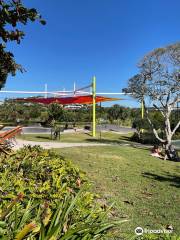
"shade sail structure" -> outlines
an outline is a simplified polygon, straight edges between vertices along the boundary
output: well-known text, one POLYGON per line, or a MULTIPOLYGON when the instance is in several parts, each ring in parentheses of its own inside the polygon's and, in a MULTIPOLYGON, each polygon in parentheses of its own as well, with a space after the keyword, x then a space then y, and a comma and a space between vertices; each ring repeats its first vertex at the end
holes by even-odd
MULTIPOLYGON (((84 96, 80 96, 64 97, 55 97, 43 98, 39 97, 33 98, 23 98, 15 99, 18 101, 29 102, 36 103, 47 104, 47 105, 52 103, 56 103, 64 105, 71 104, 91 104, 93 103, 93 99, 92 95, 88 95, 84 96)), ((102 102, 113 101, 122 100, 124 99, 118 98, 112 98, 100 96, 96 96, 96 102, 102 102)))

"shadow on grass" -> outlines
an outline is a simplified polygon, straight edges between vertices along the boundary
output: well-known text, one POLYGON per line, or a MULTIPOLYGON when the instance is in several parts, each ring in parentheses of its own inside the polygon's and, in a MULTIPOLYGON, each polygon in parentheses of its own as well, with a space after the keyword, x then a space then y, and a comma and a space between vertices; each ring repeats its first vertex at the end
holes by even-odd
MULTIPOLYGON (((120 138, 118 139, 113 139, 109 138, 108 140, 108 136, 103 136, 104 134, 103 132, 101 135, 101 138, 100 137, 97 139, 98 138, 95 139, 91 138, 93 139, 89 139, 93 141, 94 140, 98 141, 99 140, 104 140, 115 141, 113 140, 118 141, 122 141, 120 140, 125 141, 131 142, 131 137, 127 136, 120 135, 120 138)), ((88 132, 84 133, 86 135, 90 137, 92 137, 92 133, 86 133, 88 132)), ((100 133, 99 134, 98 132, 97 137, 100 136, 100 133)))
POLYGON ((126 144, 128 143, 123 140, 119 140, 107 139, 103 138, 101 139, 85 139, 85 141, 89 142, 98 143, 113 144, 126 144))
POLYGON ((131 137, 125 136, 121 136, 121 138, 120 139, 125 141, 132 142, 131 137))
POLYGON ((50 136, 36 136, 37 139, 43 139, 48 140, 52 140, 50 136))
POLYGON ((131 145, 131 147, 138 149, 149 151, 149 155, 150 153, 150 149, 152 149, 152 146, 148 145, 141 145, 143 144, 133 142, 131 145))
POLYGON ((100 139, 92 139, 94 138, 89 139, 85 139, 86 142, 101 143, 108 144, 112 144, 122 146, 129 146, 137 149, 141 149, 144 150, 149 151, 150 147, 151 149, 152 147, 148 145, 147 146, 143 145, 140 143, 132 142, 128 137, 124 137, 119 139, 108 139, 104 138, 100 139))
POLYGON ((162 182, 167 182, 171 185, 169 186, 173 186, 179 188, 180 186, 180 176, 167 174, 166 176, 163 176, 147 172, 144 172, 142 175, 147 178, 156 180, 162 182))
POLYGON ((89 132, 85 132, 84 134, 89 136, 92 137, 92 133, 91 132, 87 133, 89 132))

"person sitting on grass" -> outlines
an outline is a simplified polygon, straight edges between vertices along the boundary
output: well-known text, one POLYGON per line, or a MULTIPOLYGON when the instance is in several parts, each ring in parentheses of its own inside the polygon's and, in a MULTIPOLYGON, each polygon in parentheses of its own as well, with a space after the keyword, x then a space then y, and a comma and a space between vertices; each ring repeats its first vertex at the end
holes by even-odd
POLYGON ((154 145, 154 146, 151 151, 151 154, 149 155, 163 159, 164 157, 162 153, 162 147, 161 149, 158 145, 154 145))
POLYGON ((169 160, 173 161, 180 162, 180 158, 177 151, 175 149, 173 145, 170 145, 169 149, 167 150, 166 151, 167 156, 169 160))

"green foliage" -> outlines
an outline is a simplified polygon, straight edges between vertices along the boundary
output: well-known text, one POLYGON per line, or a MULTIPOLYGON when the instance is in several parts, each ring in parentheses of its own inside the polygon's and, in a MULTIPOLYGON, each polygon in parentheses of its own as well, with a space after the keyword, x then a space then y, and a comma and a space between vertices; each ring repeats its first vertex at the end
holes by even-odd
POLYGON ((173 140, 180 140, 180 131, 179 131, 173 136, 173 140))
POLYGON ((3 123, 8 123, 5 125, 13 124, 11 125, 15 125, 17 122, 17 120, 24 125, 25 125, 34 121, 39 122, 44 121, 45 123, 49 117, 47 110, 47 109, 45 106, 37 104, 25 104, 11 100, 5 100, 5 102, 1 105, 0 106, 0 118, 3 123))
POLYGON ((130 140, 134 142, 138 142, 144 144, 155 144, 159 145, 160 144, 158 140, 155 137, 152 132, 145 132, 145 130, 142 134, 142 132, 137 133, 136 131, 131 137, 130 140))
POLYGON ((137 240, 180 240, 180 237, 176 236, 178 235, 170 234, 149 234, 147 235, 139 236, 134 239, 137 240))
MULTIPOLYGON (((136 129, 136 131, 132 137, 131 138, 132 141, 135 141, 147 144, 159 144, 160 142, 154 135, 150 126, 146 118, 142 119, 139 114, 139 116, 136 117, 133 122, 132 127, 136 129), (142 133, 142 129, 146 130, 142 133)), ((165 132, 163 120, 162 116, 158 111, 154 111, 153 110, 149 111, 149 117, 156 128, 158 133, 161 138, 165 138, 164 137, 166 133, 165 132)), ((171 121, 171 129, 175 128, 174 127, 177 123, 178 119, 177 117, 178 113, 177 111, 173 111, 170 119, 171 121)), ((178 129, 176 133, 173 137, 173 139, 179 139, 179 133, 178 129)))
POLYGON ((17 201, 17 197, 13 202, 13 206, 11 207, 11 211, 7 214, 5 218, 0 221, 0 236, 1 238, 10 240, 13 239, 19 240, 24 239, 29 239, 33 240, 38 239, 46 240, 51 239, 55 240, 57 239, 62 240, 75 239, 85 239, 89 240, 94 239, 104 239, 107 234, 108 230, 119 225, 121 223, 127 220, 119 221, 107 221, 107 215, 109 210, 105 212, 101 211, 97 212, 95 209, 91 209, 87 214, 82 217, 79 215, 74 221, 73 217, 73 213, 78 207, 79 201, 82 201, 81 196, 86 187, 78 192, 76 196, 72 196, 69 192, 63 200, 63 201, 57 203, 56 210, 51 210, 47 202, 43 204, 35 204, 31 201, 28 202, 26 206, 24 206, 23 201, 17 201))
POLYGON ((53 103, 48 106, 48 111, 49 119, 52 120, 60 121, 64 120, 64 110, 62 106, 57 103, 53 103))
POLYGON ((172 117, 171 117, 173 110, 178 104, 179 100, 180 88, 180 42, 167 46, 160 48, 155 49, 146 55, 144 57, 138 65, 139 73, 129 79, 127 88, 123 89, 124 93, 131 93, 131 96, 138 100, 139 102, 143 102, 145 112, 145 116, 151 128, 154 135, 158 141, 165 144, 166 151, 170 151, 170 147, 172 143, 172 138, 173 136, 180 126, 180 120, 177 118, 176 123, 172 124, 172 117), (161 114, 161 121, 156 121, 155 115, 152 121, 149 110, 149 104, 154 110, 154 114, 157 110, 160 116, 161 114), (165 134, 161 138, 158 133, 159 123, 164 130, 165 134))
POLYGON ((14 57, 12 53, 5 50, 5 45, 4 47, 1 43, 0 46, 0 90, 4 85, 8 76, 8 74, 11 74, 13 77, 18 69, 19 70, 22 72, 23 70, 21 66, 15 62, 14 57))
POLYGON ((35 147, 26 146, 15 154, 11 156, 1 155, 0 168, 0 184, 1 188, 0 215, 0 236, 4 239, 15 239, 19 240, 24 239, 34 240, 37 239, 41 240, 56 239, 85 239, 89 240, 94 239, 105 239, 108 230, 122 222, 109 222, 108 217, 109 209, 105 210, 96 200, 96 196, 89 191, 87 181, 84 174, 69 161, 57 154, 51 151, 44 150, 37 146, 35 147))
MULTIPOLYGON (((70 126, 81 124, 83 127, 86 123, 90 123, 92 120, 92 114, 91 107, 83 107, 79 109, 73 110, 68 110, 59 105, 55 103, 48 106, 43 105, 34 103, 24 103, 11 100, 6 100, 0 107, 0 117, 2 124, 11 125, 15 125, 19 119, 18 124, 26 125, 37 122, 49 126, 53 119, 62 124, 62 128, 66 123, 70 126)), ((97 121, 105 123, 111 122, 120 126, 131 126, 135 127, 138 131, 143 128, 149 131, 150 127, 146 119, 142 120, 141 117, 141 113, 140 109, 133 109, 124 107, 117 105, 110 107, 101 107, 97 106, 97 121)), ((157 111, 153 111, 152 108, 150 112, 149 110, 149 115, 154 125, 162 131, 164 131, 164 126, 161 114, 157 111)), ((173 110, 171 116, 171 129, 176 125, 179 118, 179 114, 177 110, 173 110)))
POLYGON ((108 108, 107 111, 107 117, 111 123, 112 123, 117 120, 119 121, 119 126, 121 122, 122 125, 125 125, 122 123, 126 123, 128 125, 131 125, 132 117, 132 111, 133 113, 132 109, 121 106, 117 104, 113 105, 113 106, 108 108), (129 124, 128 123, 127 119, 128 121, 129 119, 129 124))
POLYGON ((5 199, 10 198, 15 195, 16 196, 19 192, 23 192, 28 198, 41 199, 45 199, 50 201, 54 199, 61 199, 68 190, 69 189, 75 193, 78 189, 76 181, 77 179, 81 179, 82 184, 85 180, 84 177, 84 173, 79 170, 78 168, 74 167, 70 161, 64 159, 58 155, 51 151, 41 149, 40 147, 34 147, 26 146, 15 154, 10 157, 1 156, 0 169, 0 179, 1 191, 4 196, 1 198, 5 199))
MULTIPOLYGON (((69 122, 73 125, 79 123, 88 123, 92 121, 92 111, 91 106, 85 106, 79 109, 73 110, 69 110, 64 108, 60 105, 56 103, 51 104, 48 106, 32 103, 24 103, 11 100, 6 100, 0 107, 0 115, 1 121, 6 122, 14 122, 15 125, 17 118, 23 125, 31 122, 31 121, 43 123, 48 126, 53 119, 57 122, 69 123, 69 122)), ((115 123, 121 125, 131 126, 131 124, 136 115, 140 114, 138 110, 134 109, 127 108, 117 105, 117 109, 120 111, 118 116, 116 117, 112 114, 111 114, 114 110, 114 106, 110 107, 102 107, 96 106, 96 114, 97 120, 103 120, 103 122, 108 122, 110 121, 115 123)))
POLYGON ((0 38, 1 42, 0 47, 0 88, 1 89, 5 83, 9 73, 10 74, 15 75, 16 71, 18 70, 23 71, 23 68, 18 64, 15 61, 13 53, 10 52, 6 50, 6 43, 9 41, 15 41, 19 44, 21 40, 24 37, 25 33, 21 30, 18 29, 20 25, 21 24, 25 25, 29 22, 27 21, 35 22, 33 21, 38 20, 43 24, 45 24, 45 22, 38 13, 36 9, 32 8, 26 8, 23 4, 21 0, 16 1, 10 0, 12 1, 2 0, 0 2, 0 38))

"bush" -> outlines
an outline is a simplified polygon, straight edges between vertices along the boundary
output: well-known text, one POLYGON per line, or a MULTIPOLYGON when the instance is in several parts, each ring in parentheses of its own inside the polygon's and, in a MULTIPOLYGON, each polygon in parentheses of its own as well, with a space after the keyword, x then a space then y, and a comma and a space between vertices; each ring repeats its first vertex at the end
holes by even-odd
POLYGON ((45 199, 49 201, 57 199, 61 199, 67 191, 77 192, 79 188, 77 181, 80 180, 82 185, 85 181, 85 174, 76 167, 68 160, 58 155, 52 151, 44 150, 39 147, 34 147, 26 146, 15 154, 10 157, 5 156, 1 156, 0 169, 0 186, 2 186, 1 191, 3 195, 3 199, 11 198, 15 196, 20 192, 23 192, 28 198, 41 199, 45 199))
POLYGON ((180 132, 176 132, 174 136, 173 135, 173 140, 180 140, 180 132))
POLYGON ((150 133, 146 132, 138 134, 139 133, 135 132, 130 139, 132 141, 138 142, 144 144, 159 144, 159 142, 155 137, 153 134, 154 133, 150 133))
MULTIPOLYGON (((154 135, 151 131, 147 132, 146 131, 142 133, 138 133, 136 132, 131 136, 130 140, 132 141, 141 143, 146 144, 159 144, 161 143, 157 140, 159 139, 156 139, 154 135)), ((180 133, 177 132, 173 137, 173 140, 180 140, 180 133)))
POLYGON ((171 234, 147 234, 145 235, 138 236, 133 240, 178 240, 180 239, 177 235, 171 234))
POLYGON ((92 210, 82 216, 78 215, 79 216, 75 221, 73 218, 74 210, 76 213, 76 208, 78 208, 79 201, 82 201, 81 196, 83 193, 84 189, 81 189, 76 196, 72 196, 69 192, 64 200, 57 204, 57 209, 52 211, 46 201, 43 205, 33 203, 29 201, 25 208, 21 202, 23 198, 22 194, 19 195, 2 211, 0 219, 0 238, 6 240, 16 239, 17 240, 28 239, 34 240, 38 239, 45 240, 68 240, 72 239, 77 240, 84 239, 88 240, 103 239, 107 236, 107 231, 125 221, 117 222, 107 222, 107 211, 105 212, 101 211, 97 212, 95 208, 90 208, 92 210))
POLYGON ((1 194, 0 209, 0 238, 9 240, 14 239, 29 239, 33 240, 37 239, 46 240, 75 239, 73 240, 84 239, 88 240, 95 239, 105 239, 108 230, 120 223, 118 222, 109 222, 108 217, 108 211, 96 201, 96 196, 88 190, 88 183, 84 173, 67 160, 52 151, 44 150, 38 146, 34 147, 26 146, 15 154, 11 156, 1 155, 0 168, 0 190, 1 194))

